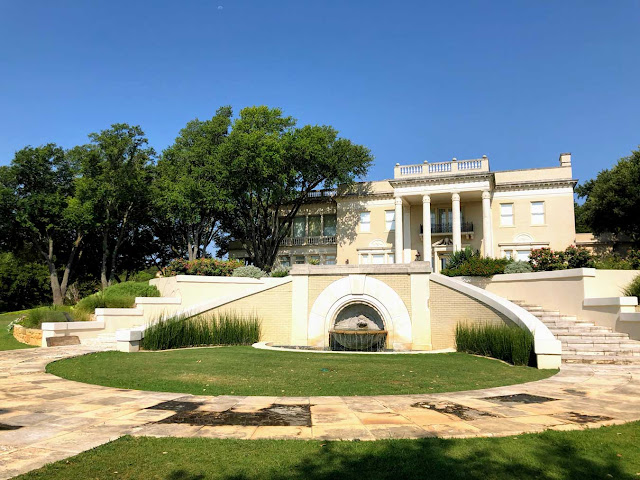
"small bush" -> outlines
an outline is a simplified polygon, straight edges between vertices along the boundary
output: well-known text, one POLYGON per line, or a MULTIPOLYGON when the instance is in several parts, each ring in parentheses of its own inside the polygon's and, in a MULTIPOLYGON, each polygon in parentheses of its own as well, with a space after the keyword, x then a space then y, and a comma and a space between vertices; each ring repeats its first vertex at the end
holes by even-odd
POLYGON ((534 337, 530 331, 517 327, 505 325, 475 325, 457 324, 455 333, 456 347, 457 351, 486 356, 499 359, 515 365, 529 365, 533 358, 534 337))
POLYGON ((595 258, 593 254, 584 247, 577 247, 572 245, 566 248, 564 252, 564 258, 567 263, 567 268, 591 268, 595 267, 595 258))
POLYGON ((186 347, 214 345, 250 345, 260 340, 260 321, 256 315, 244 316, 233 313, 222 314, 202 315, 190 318, 174 317, 162 320, 147 327, 141 344, 144 349, 151 350, 162 350, 186 347))
POLYGON ((74 310, 74 316, 79 320, 86 320, 89 314, 93 313, 96 308, 128 308, 134 305, 136 297, 157 297, 161 295, 156 287, 145 282, 125 282, 112 285, 105 290, 86 297, 79 301, 74 310))
POLYGON ((505 258, 498 258, 482 257, 473 255, 474 256, 466 260, 465 262, 454 268, 448 266, 440 272, 444 275, 451 276, 474 276, 489 277, 498 274, 504 273, 505 267, 512 261, 505 258))
POLYGON ((600 269, 632 270, 636 269, 640 269, 640 250, 634 250, 632 249, 627 251, 625 257, 617 253, 607 253, 599 255, 595 260, 595 268, 600 269))
POLYGON ((63 306, 48 306, 36 308, 29 311, 20 322, 21 325, 27 328, 31 328, 40 329, 42 324, 48 322, 65 322, 73 320, 69 312, 71 311, 71 307, 63 306))
POLYGON ((271 277, 285 277, 289 275, 290 271, 290 268, 281 266, 276 268, 271 271, 271 277))
POLYGON ((243 266, 242 262, 238 260, 223 260, 208 258, 203 258, 191 261, 183 259, 176 259, 171 261, 168 266, 163 269, 163 275, 168 277, 182 274, 189 275, 212 276, 231 276, 233 271, 239 267, 243 266))
POLYGON ((528 273, 533 271, 532 266, 528 262, 522 261, 515 261, 510 263, 505 266, 504 272, 505 274, 520 273, 528 273))
POLYGON ((595 256, 584 247, 569 246, 564 252, 560 251, 554 251, 546 247, 539 249, 535 249, 530 252, 529 261, 534 271, 547 271, 560 270, 570 268, 592 268, 596 266, 595 256))
POLYGON ((634 296, 639 298, 640 301, 640 275, 638 275, 626 286, 622 293, 626 296, 634 296))
POLYGON ((474 258, 480 258, 479 250, 475 252, 468 246, 463 250, 453 252, 449 258, 447 268, 455 269, 474 258))
POLYGON ((232 277, 246 277, 259 279, 268 276, 266 272, 259 268, 251 265, 246 266, 242 266, 237 268, 233 271, 232 277))

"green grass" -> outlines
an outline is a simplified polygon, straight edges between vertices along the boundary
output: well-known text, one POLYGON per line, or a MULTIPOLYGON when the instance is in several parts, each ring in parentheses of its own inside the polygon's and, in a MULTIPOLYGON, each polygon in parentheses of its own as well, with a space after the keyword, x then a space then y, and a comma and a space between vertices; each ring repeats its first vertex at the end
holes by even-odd
POLYGON ((89 315, 93 313, 96 308, 128 308, 133 306, 135 301, 135 297, 159 297, 160 293, 157 287, 148 284, 148 282, 125 282, 116 284, 110 286, 104 290, 88 296, 80 300, 74 308, 74 316, 79 320, 88 320, 89 315))
POLYGON ((495 360, 459 353, 403 355, 359 355, 277 352, 238 346, 135 353, 103 352, 58 361, 47 365, 47 372, 69 379, 82 382, 122 388, 210 395, 224 394, 293 396, 310 395, 363 395, 429 393, 478 389, 533 381, 549 377, 557 371, 511 366, 495 360))
POLYGON ((68 306, 62 306, 53 305, 49 306, 38 307, 27 311, 25 319, 21 321, 21 325, 27 328, 41 329, 42 323, 49 322, 65 322, 69 321, 68 315, 73 320, 71 315, 72 307, 68 306))
POLYGON ((236 313, 223 313, 221 314, 204 314, 189 318, 178 316, 159 321, 149 326, 146 330, 141 346, 146 350, 164 350, 185 347, 219 345, 251 345, 260 339, 260 321, 256 315, 243 316, 236 313))
POLYGON ((0 351, 5 350, 9 350, 29 348, 36 348, 29 345, 23 344, 17 341, 13 336, 13 334, 7 331, 7 327, 11 321, 12 321, 26 313, 28 311, 20 311, 16 312, 12 312, 3 314, 0 314, 0 351))
POLYGON ((331 442, 284 440, 229 440, 132 437, 125 437, 69 459, 60 461, 17 478, 21 480, 139 479, 152 480, 207 480, 211 479, 244 480, 270 479, 279 480, 380 480, 417 479, 476 480, 533 479, 546 480, 637 479, 640 472, 640 456, 637 451, 640 440, 640 424, 636 423, 583 431, 561 432, 548 431, 541 434, 531 434, 499 438, 391 440, 369 442, 331 442))

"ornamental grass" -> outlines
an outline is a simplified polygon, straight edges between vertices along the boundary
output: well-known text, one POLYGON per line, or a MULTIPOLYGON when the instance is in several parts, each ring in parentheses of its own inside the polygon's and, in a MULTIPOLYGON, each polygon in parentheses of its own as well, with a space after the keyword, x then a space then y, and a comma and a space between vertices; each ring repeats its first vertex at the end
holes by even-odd
POLYGON ((187 318, 183 316, 179 316, 163 319, 147 327, 141 345, 145 350, 162 350, 186 347, 221 345, 250 345, 260 340, 260 321, 256 314, 242 315, 232 312, 218 314, 205 314, 187 318))
POLYGON ((534 341, 533 334, 529 331, 515 326, 486 324, 480 325, 460 323, 456 326, 455 337, 457 351, 480 355, 499 359, 514 365, 528 365, 532 363, 534 357, 533 352, 534 341))

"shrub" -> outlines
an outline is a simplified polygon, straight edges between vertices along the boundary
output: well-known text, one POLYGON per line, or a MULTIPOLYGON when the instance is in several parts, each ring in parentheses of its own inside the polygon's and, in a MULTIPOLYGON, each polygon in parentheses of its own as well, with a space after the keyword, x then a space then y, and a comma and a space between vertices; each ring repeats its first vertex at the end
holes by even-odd
POLYGON ((640 269, 640 250, 629 249, 624 257, 617 253, 606 253, 598 256, 595 261, 595 268, 600 269, 612 269, 625 270, 640 269))
POLYGON ((463 264, 469 261, 474 258, 480 258, 480 255, 478 251, 474 252, 468 245, 464 250, 461 250, 453 252, 448 261, 447 268, 451 268, 454 269, 459 267, 463 264))
POLYGON ((567 268, 565 263, 564 254, 561 252, 556 252, 546 247, 543 248, 531 250, 529 257, 529 262, 532 267, 533 271, 544 271, 565 269, 567 268))
POLYGON ((163 269, 163 276, 173 276, 181 274, 207 276, 231 276, 233 271, 239 267, 243 266, 242 262, 238 260, 222 260, 210 258, 203 258, 190 261, 183 259, 176 259, 171 261, 168 266, 163 269))
POLYGON ((276 268, 271 271, 271 277, 285 277, 289 275, 290 269, 287 267, 281 266, 276 268))
POLYGON ((534 339, 530 331, 517 327, 505 325, 493 325, 489 324, 477 325, 457 324, 455 333, 456 347, 457 351, 486 356, 499 359, 515 365, 528 365, 532 362, 534 339))
POLYGON ((504 272, 505 274, 520 273, 528 273, 533 271, 532 266, 528 262, 522 261, 515 261, 510 263, 505 266, 504 272))
POLYGON ((639 274, 631 281, 628 286, 624 288, 623 293, 626 296, 634 296, 639 298, 640 301, 640 274, 639 274))
POLYGON ((260 340, 260 321, 256 315, 243 316, 235 313, 201 315, 192 318, 174 317, 162 320, 147 327, 141 345, 145 350, 162 350, 178 348, 211 345, 250 345, 260 340))
POLYGON ((128 308, 134 305, 136 297, 156 297, 160 296, 160 292, 156 287, 145 282, 122 282, 124 283, 115 284, 102 291, 86 297, 79 301, 74 310, 74 316, 78 320, 88 320, 88 314, 93 313, 96 308, 128 308))
POLYGON ((27 328, 33 328, 40 329, 42 324, 46 322, 62 322, 73 321, 73 319, 69 312, 71 311, 71 307, 63 306, 54 306, 48 306, 36 308, 29 311, 20 322, 21 325, 27 328))
POLYGON ((268 276, 266 272, 259 268, 251 265, 242 266, 235 269, 232 274, 233 277, 246 277, 259 279, 268 276))
POLYGON ((564 252, 564 258, 567 263, 567 268, 591 268, 595 267, 595 258, 593 254, 584 247, 577 247, 572 245, 566 248, 564 252))
POLYGON ((474 255, 463 263, 453 269, 449 266, 441 271, 442 274, 449 276, 477 276, 488 277, 497 274, 504 273, 505 267, 512 261, 505 258, 498 258, 482 257, 474 255))
POLYGON ((50 303, 51 298, 50 273, 45 265, 34 262, 24 262, 11 253, 1 253, 0 258, 0 311, 9 311, 20 310, 50 303))

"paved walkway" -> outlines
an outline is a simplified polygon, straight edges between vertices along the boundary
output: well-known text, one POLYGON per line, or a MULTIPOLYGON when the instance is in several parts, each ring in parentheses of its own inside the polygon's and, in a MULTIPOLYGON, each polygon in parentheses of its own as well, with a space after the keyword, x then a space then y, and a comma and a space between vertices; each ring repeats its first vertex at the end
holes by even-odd
POLYGON ((127 390, 89 385, 66 380, 44 373, 45 366, 52 361, 98 350, 90 347, 77 346, 0 352, 0 478, 7 478, 73 455, 128 434, 137 435, 222 438, 368 439, 395 438, 499 436, 554 429, 565 430, 620 423, 640 419, 640 366, 588 365, 566 365, 555 377, 532 383, 481 390, 440 394, 361 397, 252 397, 224 396, 212 397, 127 390))

